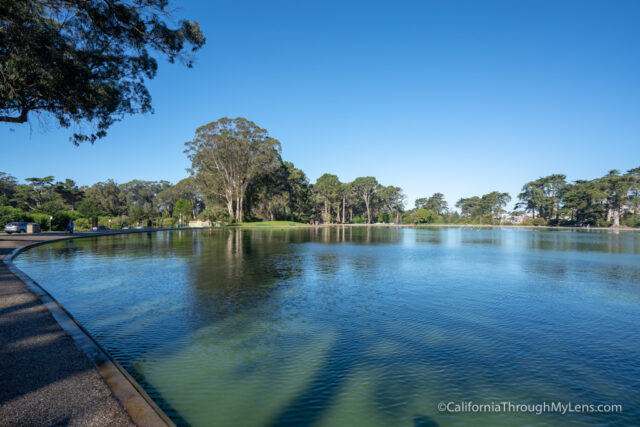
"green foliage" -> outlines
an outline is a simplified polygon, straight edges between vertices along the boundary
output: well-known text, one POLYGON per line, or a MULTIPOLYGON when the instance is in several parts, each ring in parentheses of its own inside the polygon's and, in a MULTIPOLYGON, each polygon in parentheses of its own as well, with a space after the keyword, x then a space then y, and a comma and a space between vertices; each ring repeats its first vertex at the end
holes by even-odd
POLYGON ((64 209, 62 205, 59 201, 55 200, 44 202, 37 210, 38 213, 42 213, 48 215, 54 215, 58 212, 64 209))
POLYGON ((231 218, 228 211, 225 207, 219 206, 214 206, 206 209, 200 214, 200 220, 211 221, 212 223, 219 222, 227 223, 231 221, 231 218))
POLYGON ((175 227, 177 222, 178 221, 174 218, 163 218, 162 221, 162 227, 166 228, 175 227))
MULTIPOLYGON (((456 203, 456 207, 460 208, 462 216, 465 216, 469 218, 492 216, 496 216, 504 211, 504 208, 511 199, 510 194, 493 191, 493 192, 486 194, 481 197, 475 196, 468 198, 462 198, 456 203)), ((494 222, 487 219, 483 219, 481 223, 494 222)))
POLYGON ((136 224, 142 221, 145 217, 145 212, 143 208, 139 206, 133 205, 135 206, 130 206, 129 211, 128 220, 131 225, 136 224))
POLYGON ((155 77, 158 61, 149 53, 150 48, 171 60, 181 59, 190 67, 192 62, 185 53, 187 43, 195 50, 202 46, 205 40, 197 23, 182 20, 174 30, 166 24, 170 17, 167 0, 119 0, 90 2, 81 0, 30 0, 10 1, 5 0, 0 3, 0 85, 0 121, 19 123, 27 122, 30 111, 48 112, 55 116, 61 126, 66 127, 83 122, 96 129, 88 133, 75 133, 71 139, 76 144, 104 137, 109 126, 127 114, 151 111, 151 98, 144 81, 155 77))
POLYGON ((28 215, 21 210, 10 206, 0 206, 0 227, 4 227, 8 222, 21 221, 28 221, 28 215))
POLYGON ((78 219, 74 221, 75 227, 76 230, 81 231, 88 231, 91 225, 88 219, 84 218, 78 218, 78 219))
POLYGON ((81 202, 78 206, 78 212, 85 218, 90 219, 104 215, 104 211, 101 208, 98 202, 93 198, 87 198, 81 202))
POLYGON ((189 201, 185 199, 180 199, 174 204, 173 216, 177 218, 182 216, 184 222, 189 218, 190 218, 193 207, 189 201))
POLYGON ((38 223, 40 226, 42 231, 48 230, 49 224, 49 219, 50 215, 46 214, 36 213, 32 213, 28 216, 30 216, 29 221, 38 223))
POLYGON ((629 215, 631 216, 627 216, 623 217, 622 221, 621 221, 624 226, 631 227, 640 227, 640 215, 636 216, 629 215))
POLYGON ((434 193, 432 197, 426 198, 422 198, 416 199, 415 204, 416 209, 423 208, 434 212, 440 216, 446 215, 448 211, 448 205, 445 199, 444 194, 440 193, 434 193))
POLYGON ((547 220, 543 218, 539 217, 531 220, 531 225, 536 226, 546 226, 547 224, 547 220))
POLYGON ((235 221, 242 222, 244 218, 244 208, 246 191, 250 184, 259 177, 273 172, 280 168, 282 161, 280 155, 281 149, 280 142, 269 136, 268 132, 245 118, 230 119, 225 117, 213 122, 209 123, 197 129, 194 139, 186 143, 186 152, 192 163, 191 168, 206 197, 213 199, 222 199, 232 212, 235 221))
POLYGON ((358 215, 354 216, 351 222, 355 224, 364 224, 366 220, 362 216, 358 215))
POLYGON ((53 215, 53 219, 51 220, 52 230, 55 231, 62 231, 66 230, 68 223, 73 219, 69 212, 65 211, 58 211, 53 215))

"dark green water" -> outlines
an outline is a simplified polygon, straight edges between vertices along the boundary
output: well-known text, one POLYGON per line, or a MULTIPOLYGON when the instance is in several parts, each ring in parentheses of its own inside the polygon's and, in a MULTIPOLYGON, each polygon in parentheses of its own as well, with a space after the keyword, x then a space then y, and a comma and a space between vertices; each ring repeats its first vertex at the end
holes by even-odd
POLYGON ((411 229, 352 227, 348 228, 184 231, 124 235, 64 241, 34 248, 17 257, 16 264, 53 295, 137 379, 176 422, 197 425, 441 426, 458 425, 637 425, 640 415, 640 233, 625 233, 492 229, 411 229), (438 411, 439 402, 536 404, 558 402, 580 404, 622 404, 622 413, 455 413, 438 411))

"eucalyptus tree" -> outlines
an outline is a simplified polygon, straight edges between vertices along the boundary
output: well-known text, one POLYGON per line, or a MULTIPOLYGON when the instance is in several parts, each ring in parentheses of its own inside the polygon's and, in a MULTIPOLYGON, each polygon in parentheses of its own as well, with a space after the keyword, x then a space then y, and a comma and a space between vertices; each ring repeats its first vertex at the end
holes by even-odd
POLYGON ((336 175, 326 173, 319 177, 313 187, 313 193, 316 200, 317 204, 322 206, 321 216, 324 222, 331 222, 333 217, 332 212, 339 204, 343 200, 341 190, 342 184, 336 175))
POLYGON ((245 118, 230 119, 225 117, 197 129, 193 140, 186 143, 186 152, 192 163, 190 170, 200 185, 204 194, 212 198, 219 198, 226 204, 229 214, 235 221, 242 222, 244 217, 243 208, 246 190, 252 180, 260 175, 272 172, 282 164, 280 142, 269 136, 268 132, 245 118))
POLYGON ((288 193, 288 198, 290 213, 290 220, 308 220, 311 213, 310 188, 308 179, 306 175, 302 170, 295 167, 293 163, 285 161, 283 164, 287 171, 286 186, 286 190, 288 193))
POLYGON ((172 185, 167 181, 145 181, 136 179, 119 185, 126 195, 129 215, 137 220, 146 217, 154 217, 159 215, 159 206, 155 205, 158 194, 172 185))
POLYGON ((371 224, 371 220, 372 202, 380 187, 380 185, 376 179, 376 178, 370 176, 368 177, 360 177, 355 179, 352 183, 354 193, 364 202, 367 216, 367 224, 371 224))
POLYGON ((0 6, 0 122, 27 123, 30 112, 51 113, 64 128, 86 122, 93 131, 74 133, 71 139, 75 144, 104 137, 108 128, 127 114, 151 112, 151 97, 145 85, 146 80, 154 78, 158 64, 151 51, 158 53, 173 62, 177 59, 191 67, 193 62, 188 50, 195 51, 206 42, 197 22, 180 20, 174 29, 167 23, 173 20, 167 0, 121 0, 99 1, 71 0, 2 0, 0 6))
POLYGON ((85 193, 87 197, 95 199, 103 211, 112 216, 119 216, 125 214, 127 211, 127 200, 126 193, 121 188, 112 178, 104 182, 98 182, 87 189, 85 193))
POLYGON ((272 221, 278 219, 284 219, 289 213, 289 201, 288 184, 287 180, 289 171, 285 165, 282 164, 272 172, 260 175, 253 179, 247 189, 245 199, 245 211, 248 217, 254 215, 272 221))
POLYGON ((79 203, 77 208, 82 217, 88 219, 92 219, 105 214, 98 201, 91 197, 87 197, 79 203))
POLYGON ((195 217, 204 209, 204 201, 197 182, 193 177, 188 177, 183 179, 174 185, 164 181, 159 182, 162 186, 153 199, 153 205, 163 217, 172 217, 175 204, 179 199, 185 199, 189 201, 193 209, 192 216, 195 217))

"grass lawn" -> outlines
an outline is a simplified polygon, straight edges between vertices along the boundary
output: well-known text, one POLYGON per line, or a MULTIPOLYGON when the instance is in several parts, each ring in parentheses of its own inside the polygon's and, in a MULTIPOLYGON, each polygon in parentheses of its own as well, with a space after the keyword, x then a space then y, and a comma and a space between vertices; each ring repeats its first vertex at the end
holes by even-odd
POLYGON ((300 226, 309 225, 307 224, 298 222, 286 221, 268 221, 264 222, 251 222, 231 223, 227 225, 232 226, 240 226, 245 227, 260 226, 283 227, 300 226))

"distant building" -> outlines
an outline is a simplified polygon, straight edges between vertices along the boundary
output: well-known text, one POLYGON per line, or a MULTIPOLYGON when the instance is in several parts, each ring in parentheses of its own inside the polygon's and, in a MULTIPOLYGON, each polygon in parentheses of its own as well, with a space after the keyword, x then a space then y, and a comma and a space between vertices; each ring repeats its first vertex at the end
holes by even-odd
POLYGON ((204 221, 197 220, 193 221, 189 221, 188 226, 191 227, 199 228, 202 227, 212 227, 212 225, 210 221, 204 221))
POLYGON ((502 224, 503 223, 508 223, 519 224, 526 220, 531 218, 530 216, 524 213, 503 213, 498 216, 502 224))

